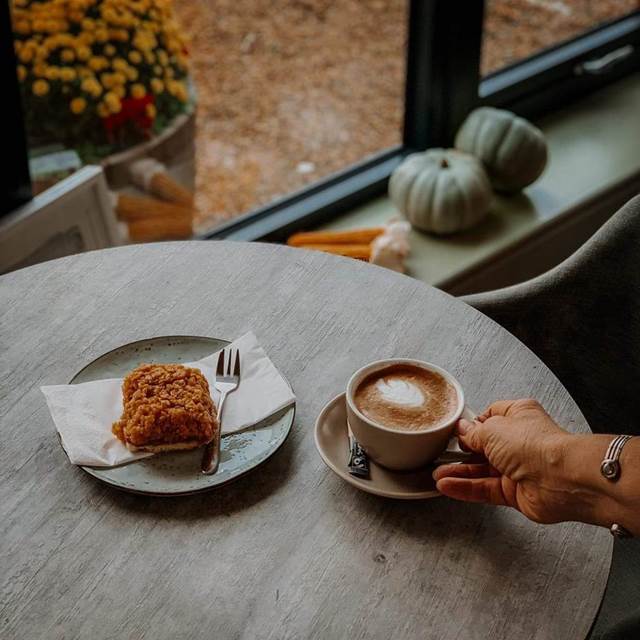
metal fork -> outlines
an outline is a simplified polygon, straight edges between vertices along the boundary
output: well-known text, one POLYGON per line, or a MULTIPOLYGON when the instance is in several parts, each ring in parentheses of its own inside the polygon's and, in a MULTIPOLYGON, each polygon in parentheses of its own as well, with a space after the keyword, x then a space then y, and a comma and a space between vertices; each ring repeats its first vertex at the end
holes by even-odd
POLYGON ((220 444, 222 425, 222 415, 224 403, 227 395, 238 388, 240 381, 240 355, 237 349, 225 349, 220 352, 217 365, 216 376, 214 387, 220 392, 220 398, 218 406, 218 428, 213 440, 205 448, 201 464, 201 469, 203 474, 210 475, 215 474, 218 469, 220 458, 220 444), (228 352, 227 365, 225 369, 225 356, 228 352), (232 367, 232 365, 235 359, 235 363, 232 367))

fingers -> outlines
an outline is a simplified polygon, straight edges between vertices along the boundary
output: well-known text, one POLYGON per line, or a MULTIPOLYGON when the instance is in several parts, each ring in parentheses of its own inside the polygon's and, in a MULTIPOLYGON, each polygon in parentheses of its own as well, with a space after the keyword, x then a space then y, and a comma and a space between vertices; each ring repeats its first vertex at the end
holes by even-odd
POLYGON ((484 449, 484 444, 486 436, 486 428, 481 422, 471 422, 465 419, 460 419, 456 426, 456 432, 461 445, 467 450, 477 453, 483 453, 484 449))
POLYGON ((459 464, 448 464, 442 465, 436 468, 433 474, 434 479, 438 481, 446 477, 476 478, 493 477, 497 477, 500 475, 490 464, 459 464))
POLYGON ((476 419, 482 423, 490 418, 499 416, 506 417, 513 415, 525 409, 530 409, 543 410, 539 402, 531 398, 522 398, 524 399, 506 400, 501 400, 493 403, 480 415, 476 419))
POLYGON ((501 400, 493 403, 480 415, 477 418, 478 421, 483 422, 491 417, 500 416, 507 416, 510 410, 517 401, 515 400, 501 400))
POLYGON ((474 502, 505 506, 508 504, 502 490, 501 479, 497 477, 471 478, 446 477, 437 481, 436 488, 444 495, 454 499, 470 502, 474 502))

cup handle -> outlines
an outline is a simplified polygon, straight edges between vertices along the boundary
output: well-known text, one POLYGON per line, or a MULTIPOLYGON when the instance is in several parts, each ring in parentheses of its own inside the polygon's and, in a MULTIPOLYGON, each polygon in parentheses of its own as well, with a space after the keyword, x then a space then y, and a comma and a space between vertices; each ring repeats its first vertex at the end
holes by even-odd
POLYGON ((437 465, 461 462, 464 462, 470 458, 472 454, 471 452, 463 451, 460 447, 458 440, 456 437, 450 439, 446 449, 442 452, 440 456, 434 460, 433 464, 437 465))
MULTIPOLYGON (((433 464, 436 465, 461 462, 465 462, 472 456, 472 452, 464 451, 461 448, 458 440, 455 436, 450 439, 446 449, 442 452, 440 456, 434 460, 433 464)), ((465 407, 462 417, 472 421, 475 419, 475 414, 467 407, 465 407)))

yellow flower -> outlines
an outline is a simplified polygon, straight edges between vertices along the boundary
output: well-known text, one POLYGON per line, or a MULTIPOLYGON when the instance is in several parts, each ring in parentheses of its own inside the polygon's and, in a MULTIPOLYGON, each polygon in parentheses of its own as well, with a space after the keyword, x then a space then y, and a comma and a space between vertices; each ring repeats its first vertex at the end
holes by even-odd
POLYGON ((186 70, 188 65, 188 58, 185 54, 181 53, 180 53, 176 55, 176 62, 179 67, 183 70, 186 70))
POLYGON ((48 80, 52 81, 59 80, 61 76, 60 73, 60 68, 53 66, 49 66, 45 72, 45 76, 48 80))
POLYGON ((184 83, 179 83, 175 96, 179 100, 186 103, 188 100, 188 92, 187 88, 184 83))
POLYGON ((112 60, 111 65, 115 70, 121 71, 125 71, 128 67, 127 61, 122 58, 114 58, 116 59, 112 60))
POLYGON ((91 47, 84 45, 82 45, 77 47, 76 51, 76 55, 79 60, 84 61, 88 60, 91 56, 91 47))
POLYGON ((109 38, 109 32, 106 28, 102 27, 95 30, 95 37, 96 41, 101 42, 106 42, 109 38))
POLYGON ((146 90, 144 85, 138 83, 131 86, 130 92, 132 97, 136 99, 143 98, 146 94, 146 90))
POLYGON ((147 104, 145 108, 146 115, 153 120, 156 116, 157 112, 155 105, 151 104, 147 104))
POLYGON ((26 78, 27 74, 27 72, 26 68, 22 65, 17 65, 17 75, 18 79, 22 82, 26 78))
POLYGON ((85 99, 81 97, 77 97, 72 99, 70 103, 70 110, 75 114, 79 114, 85 110, 87 103, 85 99))
POLYGON ((139 51, 133 50, 129 52, 128 57, 131 63, 136 64, 140 64, 142 61, 142 56, 139 51))
POLYGON ((117 85, 113 87, 112 92, 116 94, 120 99, 124 98, 126 94, 126 90, 124 86, 122 85, 117 85))
POLYGON ((46 95, 49 91, 49 85, 46 80, 38 79, 33 83, 32 87, 32 91, 34 95, 38 96, 42 96, 46 95))
POLYGON ((93 77, 87 77, 82 81, 81 85, 81 89, 85 92, 91 95, 92 97, 97 98, 102 94, 102 88, 97 80, 93 77))
POLYGON ((28 20, 17 20, 14 24, 13 30, 17 33, 23 35, 27 35, 31 33, 31 26, 28 20))
POLYGON ((93 45, 95 38, 93 32, 89 32, 85 31, 86 32, 81 32, 77 35, 75 39, 75 43, 76 47, 82 45, 93 45))
POLYGON ((123 42, 127 42, 129 39, 129 32, 125 29, 112 29, 108 31, 108 38, 112 40, 123 42))
POLYGON ((48 68, 46 64, 41 62, 34 65, 33 64, 32 70, 34 75, 38 77, 46 77, 48 68))
POLYGON ((164 85, 163 81, 158 78, 152 78, 150 82, 151 87, 153 91, 157 94, 161 94, 164 90, 164 85))
POLYGON ((87 31, 91 31, 95 29, 96 25, 96 21, 90 18, 84 18, 82 21, 81 25, 83 30, 87 31))
POLYGON ((104 95, 104 103, 107 107, 111 113, 118 113, 121 109, 121 103, 120 99, 114 92, 110 91, 104 95))
POLYGON ((163 74, 163 70, 161 66, 160 65, 156 65, 153 67, 153 71, 155 75, 159 76, 163 74))
POLYGON ((67 82, 71 82, 77 78, 77 74, 74 68, 68 67, 64 67, 60 69, 59 76, 62 81, 67 82))
POLYGON ((88 65, 91 69, 95 71, 99 71, 109 66, 107 59, 101 56, 93 56, 88 60, 88 65))
POLYGON ((107 105, 103 103, 99 103, 97 106, 96 111, 99 117, 104 118, 108 117, 110 115, 110 111, 107 105))
POLYGON ((173 78, 174 76, 174 70, 170 67, 166 67, 164 71, 165 77, 168 78, 173 78))
POLYGON ((111 44, 108 44, 104 46, 103 51, 105 55, 110 57, 114 56, 116 52, 116 48, 111 44))
POLYGON ((70 49, 65 49, 61 52, 60 56, 62 61, 68 63, 73 62, 75 58, 75 56, 74 52, 70 49))
POLYGON ((134 81, 138 79, 138 71, 133 67, 128 67, 125 73, 129 81, 133 82, 134 81))
POLYGON ((112 76, 114 84, 119 85, 123 85, 126 83, 127 79, 125 74, 119 71, 117 71, 112 74, 112 76))
POLYGON ((166 66, 169 64, 169 58, 167 54, 163 49, 159 49, 156 53, 158 61, 161 65, 166 66))
POLYGON ((19 60, 24 63, 28 63, 32 60, 33 56, 33 51, 29 48, 23 47, 20 51, 18 55, 19 60))

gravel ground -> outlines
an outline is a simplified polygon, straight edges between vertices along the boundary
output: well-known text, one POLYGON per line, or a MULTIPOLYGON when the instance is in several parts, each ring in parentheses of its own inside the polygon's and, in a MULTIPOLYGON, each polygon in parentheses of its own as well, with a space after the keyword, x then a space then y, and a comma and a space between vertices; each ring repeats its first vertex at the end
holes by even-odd
MULTIPOLYGON (((178 17, 191 39, 191 67, 198 94, 198 119, 196 175, 197 228, 207 228, 271 201, 357 161, 401 142, 406 34, 407 0, 202 0, 174 0, 178 17)), ((482 62, 483 73, 490 72, 639 7, 640 0, 489 0, 485 25, 486 33, 482 62)))

